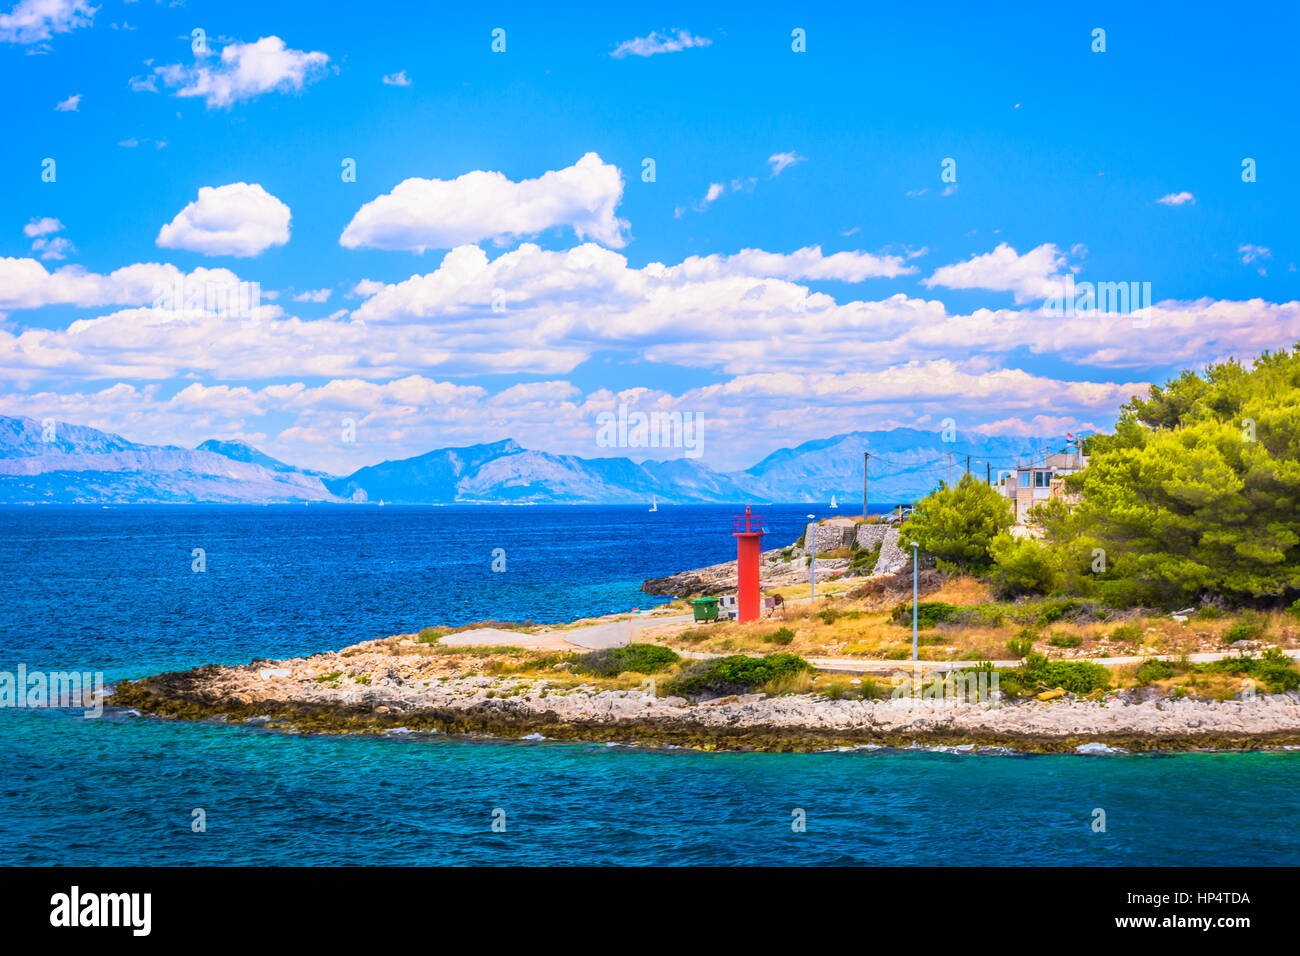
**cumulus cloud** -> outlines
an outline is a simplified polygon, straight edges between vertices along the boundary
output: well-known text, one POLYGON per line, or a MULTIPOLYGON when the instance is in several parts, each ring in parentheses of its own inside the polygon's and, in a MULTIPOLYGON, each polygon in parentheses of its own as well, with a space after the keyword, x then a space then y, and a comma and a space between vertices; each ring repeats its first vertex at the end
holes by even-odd
POLYGON ((228 270, 199 268, 188 274, 170 264, 148 263, 133 264, 106 274, 91 273, 77 266, 65 266, 51 272, 33 258, 0 258, 0 311, 7 311, 65 305, 88 307, 149 304, 157 299, 161 290, 175 288, 178 282, 188 289, 209 285, 238 285, 240 279, 228 270))
POLYGON ((34 218, 22 228, 25 235, 30 238, 51 234, 63 230, 64 226, 58 218, 49 217, 34 218))
POLYGON ((824 256, 820 246, 809 246, 788 254, 772 253, 757 249, 745 249, 734 255, 712 255, 704 257, 690 256, 672 271, 692 279, 730 275, 766 276, 797 280, 835 280, 849 282, 859 282, 872 277, 894 277, 917 272, 917 267, 907 265, 903 257, 895 255, 880 256, 858 251, 846 251, 824 256))
POLYGON ((0 42, 28 45, 42 43, 51 39, 54 34, 69 32, 74 29, 91 25, 98 8, 91 6, 87 0, 22 0, 7 13, 0 13, 0 42))
POLYGON ((977 289, 1012 292, 1018 304, 1061 294, 1064 271, 1068 265, 1066 258, 1053 243, 1042 244, 1021 256, 1007 243, 1001 243, 992 252, 975 256, 964 262, 941 267, 922 283, 928 288, 939 286, 957 289, 977 289))
POLYGON ((707 38, 694 36, 687 31, 681 29, 663 34, 653 31, 646 37, 635 38, 619 43, 609 55, 614 58, 624 58, 630 55, 647 57, 658 54, 675 52, 695 47, 708 47, 712 41, 707 38))
POLYGON ((407 75, 405 69, 395 73, 383 75, 381 79, 384 85, 401 86, 401 87, 410 86, 412 81, 407 75))
POLYGON ((333 290, 329 288, 324 288, 315 290, 307 290, 296 294, 292 297, 295 302, 302 302, 323 303, 328 300, 333 290))
POLYGON ((774 178, 787 168, 800 162, 806 161, 806 158, 793 151, 788 152, 776 153, 769 157, 768 162, 771 168, 771 176, 774 178))
POLYGON ((64 260, 70 252, 75 251, 75 246, 65 237, 55 236, 47 238, 37 238, 32 245, 32 250, 39 255, 42 260, 64 260))
MULTIPOLYGON (((175 88, 177 97, 203 97, 208 108, 229 108, 238 102, 251 99, 269 92, 298 92, 322 75, 329 61, 328 55, 318 51, 309 52, 288 48, 279 36, 268 36, 251 43, 230 43, 221 50, 219 65, 211 66, 201 60, 190 66, 175 64, 153 68, 154 75, 170 88, 175 88)), ((132 89, 153 91, 156 87, 152 80, 137 77, 131 80, 132 89)))
POLYGON ((1189 203, 1194 205, 1195 199, 1193 194, 1186 191, 1168 194, 1156 200, 1157 203, 1169 206, 1178 206, 1189 203))
POLYGON ((54 108, 56 111, 73 112, 78 111, 80 99, 82 98, 82 94, 74 94, 56 104, 54 108))
POLYGON ((289 242, 291 213, 288 206, 257 184, 239 182, 217 187, 201 187, 196 201, 187 204, 170 223, 162 227, 155 241, 159 247, 184 249, 210 255, 255 256, 272 246, 289 242))
POLYGON ((419 252, 429 249, 446 249, 491 238, 501 242, 558 227, 570 227, 579 238, 590 237, 610 247, 624 247, 627 222, 615 216, 624 188, 621 172, 592 151, 570 167, 546 173, 539 178, 514 182, 500 172, 472 171, 451 180, 410 178, 360 208, 342 233, 339 243, 348 248, 368 247, 419 252))

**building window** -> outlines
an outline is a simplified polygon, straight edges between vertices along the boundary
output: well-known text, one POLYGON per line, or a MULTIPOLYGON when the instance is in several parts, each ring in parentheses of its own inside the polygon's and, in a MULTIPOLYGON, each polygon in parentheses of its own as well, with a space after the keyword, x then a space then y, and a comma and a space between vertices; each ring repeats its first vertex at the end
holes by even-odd
POLYGON ((1047 471, 1036 471, 1034 486, 1037 488, 1049 488, 1050 484, 1051 472, 1047 471))

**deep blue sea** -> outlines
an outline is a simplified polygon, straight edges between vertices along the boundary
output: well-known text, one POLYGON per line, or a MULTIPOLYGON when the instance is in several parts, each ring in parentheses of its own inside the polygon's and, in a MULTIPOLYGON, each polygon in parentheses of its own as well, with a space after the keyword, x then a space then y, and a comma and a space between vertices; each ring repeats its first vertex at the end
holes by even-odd
MULTIPOLYGON (((1019 756, 880 750, 801 755, 713 754, 586 744, 396 736, 377 738, 295 736, 252 728, 161 721, 112 712, 87 720, 80 711, 0 709, 0 864, 654 864, 1219 865, 1300 863, 1300 836, 1293 825, 1300 782, 1300 752, 1139 756, 1019 756), (1097 807, 1106 812, 1106 833, 1091 829, 1097 807), (206 813, 206 832, 190 828, 196 808, 206 813), (806 833, 791 830, 795 811, 806 814, 806 833), (490 827, 504 811, 505 833, 490 827)), ((114 679, 191 666, 315 652, 428 625, 485 619, 553 621, 653 604, 638 588, 642 579, 733 557, 732 507, 513 507, 411 508, 174 506, 108 508, 0 508, 0 670, 92 670, 114 679), (494 548, 505 549, 506 571, 491 571, 494 548), (194 549, 203 549, 206 571, 193 572, 194 549)), ((810 510, 806 504, 761 508, 773 547, 795 540, 810 510)))

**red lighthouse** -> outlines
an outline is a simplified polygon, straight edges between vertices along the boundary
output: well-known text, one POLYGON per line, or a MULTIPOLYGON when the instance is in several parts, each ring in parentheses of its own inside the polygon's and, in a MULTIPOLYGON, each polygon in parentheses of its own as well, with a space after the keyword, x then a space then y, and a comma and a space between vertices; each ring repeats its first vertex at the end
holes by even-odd
POLYGON ((751 507, 747 506, 744 516, 736 516, 733 521, 733 534, 737 540, 738 585, 737 618, 740 622, 756 620, 760 617, 760 580, 759 573, 761 558, 762 521, 760 516, 751 514, 751 507))

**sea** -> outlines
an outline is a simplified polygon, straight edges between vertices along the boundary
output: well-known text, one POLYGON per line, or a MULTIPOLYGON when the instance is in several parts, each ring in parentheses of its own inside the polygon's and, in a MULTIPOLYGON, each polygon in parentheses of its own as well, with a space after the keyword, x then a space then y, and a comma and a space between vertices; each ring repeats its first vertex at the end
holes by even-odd
MULTIPOLYGON (((873 865, 1144 866, 1300 864, 1300 832, 1293 826, 1300 781, 1300 752, 1033 755, 928 749, 854 749, 812 754, 711 753, 605 744, 401 734, 337 737, 292 734, 255 727, 159 720, 112 708, 90 719, 80 710, 0 707, 0 865, 873 865)), ((734 558, 733 506, 640 506, 57 506, 0 508, 0 672, 101 671, 108 682, 199 665, 309 654, 427 626, 485 620, 554 622, 660 604, 639 590, 644 579, 734 558)), ((799 504, 758 507, 771 548, 796 541, 810 514, 830 516, 829 508, 799 504)))

